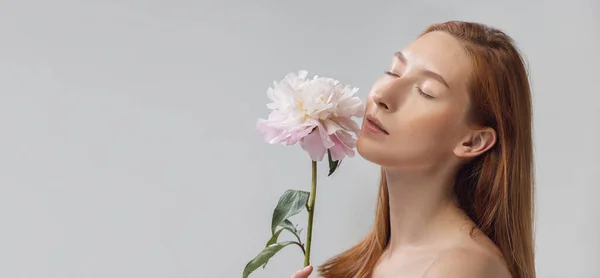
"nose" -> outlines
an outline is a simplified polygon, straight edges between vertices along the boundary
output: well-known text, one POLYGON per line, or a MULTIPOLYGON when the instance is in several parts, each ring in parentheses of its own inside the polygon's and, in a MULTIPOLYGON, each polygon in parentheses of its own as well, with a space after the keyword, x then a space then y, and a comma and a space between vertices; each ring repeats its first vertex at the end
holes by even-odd
POLYGON ((404 103, 406 98, 411 90, 412 85, 415 81, 410 78, 407 78, 405 75, 400 78, 396 79, 386 82, 378 83, 374 88, 372 95, 372 100, 375 105, 377 105, 378 109, 388 112, 394 112, 400 108, 404 103))
POLYGON ((374 92, 373 95, 373 100, 376 105, 380 108, 386 110, 390 110, 389 102, 388 104, 386 100, 382 95, 381 92, 374 92))

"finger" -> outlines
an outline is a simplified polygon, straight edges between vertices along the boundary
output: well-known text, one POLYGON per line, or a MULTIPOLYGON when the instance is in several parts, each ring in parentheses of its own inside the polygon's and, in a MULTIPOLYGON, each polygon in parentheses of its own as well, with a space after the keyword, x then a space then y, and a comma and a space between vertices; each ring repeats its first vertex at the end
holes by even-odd
POLYGON ((312 273, 313 269, 312 265, 310 265, 300 270, 293 275, 292 278, 308 278, 311 273, 312 273))

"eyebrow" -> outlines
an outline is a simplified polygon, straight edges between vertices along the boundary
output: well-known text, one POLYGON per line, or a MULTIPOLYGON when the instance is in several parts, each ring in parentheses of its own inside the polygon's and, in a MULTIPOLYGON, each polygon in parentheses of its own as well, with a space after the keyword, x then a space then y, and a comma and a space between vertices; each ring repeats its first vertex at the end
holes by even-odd
MULTIPOLYGON (((445 87, 450 88, 450 87, 444 78, 440 75, 439 74, 429 70, 422 70, 423 74, 428 76, 436 80, 444 85, 445 87)), ((400 51, 399 51, 394 54, 394 55, 398 60, 404 64, 407 64, 407 60, 404 54, 400 51)))

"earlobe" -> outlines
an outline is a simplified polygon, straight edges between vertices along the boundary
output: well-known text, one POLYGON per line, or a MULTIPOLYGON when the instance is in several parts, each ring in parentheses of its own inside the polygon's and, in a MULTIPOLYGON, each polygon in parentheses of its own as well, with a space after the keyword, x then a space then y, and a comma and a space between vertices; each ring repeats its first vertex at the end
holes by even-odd
POLYGON ((478 156, 484 153, 493 147, 496 143, 496 133, 494 129, 490 128, 483 128, 485 129, 475 130, 468 135, 464 140, 460 142, 458 146, 456 146, 454 150, 454 154, 459 157, 470 158, 478 156))

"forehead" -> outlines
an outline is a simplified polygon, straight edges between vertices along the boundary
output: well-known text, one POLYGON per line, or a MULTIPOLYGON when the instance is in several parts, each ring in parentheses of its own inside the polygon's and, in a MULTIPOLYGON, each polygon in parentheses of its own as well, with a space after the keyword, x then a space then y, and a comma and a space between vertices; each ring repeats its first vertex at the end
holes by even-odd
POLYGON ((407 59, 409 65, 433 71, 439 74, 447 81, 451 88, 460 89, 465 89, 472 68, 470 58, 467 54, 461 42, 448 33, 438 31, 434 31, 424 35, 414 41, 401 51, 407 59))

